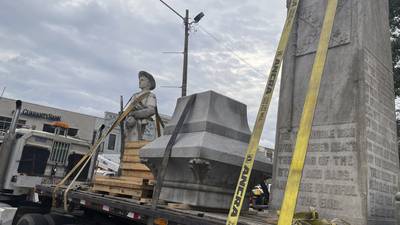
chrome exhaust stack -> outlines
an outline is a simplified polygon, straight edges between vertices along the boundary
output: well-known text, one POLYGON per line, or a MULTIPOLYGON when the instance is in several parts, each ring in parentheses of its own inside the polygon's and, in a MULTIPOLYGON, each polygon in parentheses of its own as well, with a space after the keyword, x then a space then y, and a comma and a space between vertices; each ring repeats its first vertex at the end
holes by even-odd
POLYGON ((17 127, 17 123, 19 119, 21 112, 22 106, 22 102, 21 100, 17 100, 16 103, 16 109, 12 119, 11 124, 8 131, 8 134, 13 135, 15 134, 15 131, 17 127))
POLYGON ((4 189, 5 179, 8 170, 10 158, 12 154, 12 149, 14 145, 16 137, 15 132, 17 127, 17 123, 19 119, 21 113, 22 107, 22 101, 17 99, 16 104, 16 109, 13 116, 8 132, 5 134, 3 142, 1 146, 0 147, 0 160, 1 158, 4 163, 0 163, 0 189, 4 189))

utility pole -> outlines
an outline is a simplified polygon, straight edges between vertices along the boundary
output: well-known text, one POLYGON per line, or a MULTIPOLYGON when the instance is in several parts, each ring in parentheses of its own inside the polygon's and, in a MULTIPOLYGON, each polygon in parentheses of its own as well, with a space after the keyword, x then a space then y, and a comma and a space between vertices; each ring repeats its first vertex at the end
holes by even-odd
POLYGON ((185 29, 184 46, 184 50, 183 55, 184 53, 183 64, 182 85, 182 94, 181 96, 183 97, 187 95, 187 79, 188 61, 188 46, 189 28, 189 11, 190 10, 186 9, 186 14, 184 20, 185 29))
POLYGON ((187 95, 187 81, 188 61, 188 39, 189 35, 190 27, 193 23, 198 23, 204 15, 204 14, 205 13, 201 12, 195 16, 193 20, 190 23, 189 18, 189 11, 187 8, 186 11, 185 18, 174 9, 165 2, 162 0, 159 1, 162 3, 172 11, 183 20, 185 28, 184 44, 184 48, 183 55, 184 53, 183 62, 182 83, 181 90, 182 88, 182 97, 187 95))

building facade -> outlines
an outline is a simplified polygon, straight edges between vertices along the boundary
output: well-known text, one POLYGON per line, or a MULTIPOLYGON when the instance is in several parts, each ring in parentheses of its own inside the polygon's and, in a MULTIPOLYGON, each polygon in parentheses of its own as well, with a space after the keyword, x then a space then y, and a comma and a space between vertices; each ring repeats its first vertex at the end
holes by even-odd
MULTIPOLYGON (((69 136, 84 140, 91 144, 93 143, 98 136, 98 130, 102 124, 105 124, 107 130, 107 124, 111 124, 114 120, 117 114, 106 112, 104 118, 94 116, 52 107, 26 102, 23 101, 21 113, 18 123, 18 127, 21 127, 53 133, 55 128, 51 125, 55 122, 61 121, 67 123, 70 127, 67 131, 69 136)), ((16 99, 0 98, 0 134, 8 130, 15 108, 16 99)), ((111 154, 113 153, 118 154, 120 151, 120 128, 116 127, 106 139, 102 147, 102 152, 111 154)))
MULTIPOLYGON (((61 121, 67 123, 70 127, 67 132, 69 136, 84 140, 92 145, 99 136, 99 129, 103 123, 105 126, 104 133, 108 130, 119 115, 116 113, 106 111, 103 118, 66 110, 23 101, 21 114, 18 123, 17 127, 21 127, 54 133, 54 129, 53 123, 61 121)), ((7 131, 11 123, 12 117, 15 110, 16 99, 0 98, 0 141, 2 136, 1 134, 7 131)), ((106 154, 119 154, 121 147, 121 133, 120 128, 118 125, 108 136, 102 144, 100 148, 100 152, 106 154)), ((147 127, 143 138, 150 141, 155 139, 157 135, 154 121, 151 121, 147 127)), ((165 115, 161 115, 162 122, 167 123, 170 119, 170 117, 165 115)))

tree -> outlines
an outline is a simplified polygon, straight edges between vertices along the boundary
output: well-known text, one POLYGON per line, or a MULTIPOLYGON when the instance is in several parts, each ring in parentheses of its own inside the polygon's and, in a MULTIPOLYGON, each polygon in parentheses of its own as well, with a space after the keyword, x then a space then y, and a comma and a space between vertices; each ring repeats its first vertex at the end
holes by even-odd
POLYGON ((392 53, 392 64, 393 68, 394 84, 394 88, 396 97, 400 97, 400 0, 389 0, 389 18, 391 35, 392 53))

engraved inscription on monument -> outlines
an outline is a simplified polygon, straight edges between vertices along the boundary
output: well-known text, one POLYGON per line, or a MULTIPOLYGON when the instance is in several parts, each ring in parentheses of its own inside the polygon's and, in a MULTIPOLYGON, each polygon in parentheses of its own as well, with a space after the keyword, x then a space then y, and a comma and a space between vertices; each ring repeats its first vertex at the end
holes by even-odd
MULTIPOLYGON (((298 199, 298 205, 306 208, 311 206, 316 208, 322 213, 325 211, 335 211, 339 213, 347 214, 344 205, 353 204, 353 207, 358 207, 355 199, 360 196, 356 184, 358 178, 357 169, 358 164, 356 158, 358 154, 355 145, 355 138, 356 132, 354 124, 338 124, 340 125, 314 126, 311 135, 301 185, 301 192, 298 199)), ((297 129, 291 132, 281 129, 280 136, 280 142, 278 148, 277 163, 280 165, 277 171, 274 188, 280 189, 282 195, 285 188, 294 144, 297 133, 297 129)))
MULTIPOLYGON (((325 8, 325 1, 317 0, 313 0, 306 3, 301 4, 302 8, 298 16, 298 34, 297 45, 298 47, 296 53, 297 56, 303 55, 315 52, 317 47, 318 42, 324 14, 324 10, 319 10, 325 8)), ((351 36, 351 8, 352 0, 339 0, 338 5, 335 22, 332 33, 332 36, 329 47, 333 47, 349 43, 351 36)))
MULTIPOLYGON (((393 81, 388 15, 388 0, 339 0, 339 4, 323 75, 313 122, 313 126, 306 157, 297 204, 296 211, 304 211, 314 206, 322 218, 341 218, 353 225, 396 225, 396 210, 394 198, 399 188, 399 158, 395 118, 393 81)), ((271 208, 280 209, 284 193, 298 127, 308 86, 309 79, 315 56, 315 51, 318 41, 327 0, 302 0, 298 9, 297 28, 292 33, 294 38, 292 47, 288 49, 283 68, 279 104, 273 180, 271 200, 271 208)))
POLYGON ((399 165, 396 140, 397 134, 393 128, 395 124, 392 107, 393 96, 391 79, 393 79, 390 70, 383 65, 369 50, 365 49, 364 52, 365 94, 366 102, 366 132, 368 159, 368 183, 369 187, 368 192, 368 216, 378 218, 395 218, 395 213, 394 196, 398 190, 398 183, 399 165))

